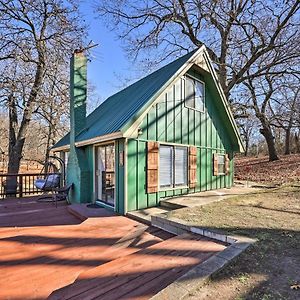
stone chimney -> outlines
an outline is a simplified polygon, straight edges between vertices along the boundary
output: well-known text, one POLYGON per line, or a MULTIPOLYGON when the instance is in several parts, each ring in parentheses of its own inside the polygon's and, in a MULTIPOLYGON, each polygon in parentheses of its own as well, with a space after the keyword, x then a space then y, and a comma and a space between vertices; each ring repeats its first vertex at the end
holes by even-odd
POLYGON ((71 130, 70 134, 71 142, 75 141, 75 137, 86 127, 86 110, 87 88, 87 58, 83 52, 75 51, 71 58, 70 71, 70 120, 71 130))
POLYGON ((73 203, 83 203, 91 201, 90 182, 91 171, 89 167, 87 155, 87 149, 83 147, 79 148, 75 146, 76 140, 76 136, 86 128, 86 110, 87 88, 87 59, 83 51, 75 51, 71 58, 70 69, 70 152, 68 160, 67 173, 67 184, 73 184, 73 187, 70 193, 70 201, 73 203))

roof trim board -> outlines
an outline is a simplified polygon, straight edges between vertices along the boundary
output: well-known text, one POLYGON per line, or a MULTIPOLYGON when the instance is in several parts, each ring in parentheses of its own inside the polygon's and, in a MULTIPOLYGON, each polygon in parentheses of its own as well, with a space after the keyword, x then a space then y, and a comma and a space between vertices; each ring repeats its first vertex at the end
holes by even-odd
POLYGON ((220 83, 216 72, 212 65, 211 60, 207 51, 206 48, 203 50, 204 58, 206 61, 207 66, 209 67, 209 71, 212 76, 222 101, 231 124, 233 128, 238 141, 239 147, 240 152, 244 152, 245 150, 237 125, 235 121, 231 110, 227 99, 222 88, 220 83))
POLYGON ((90 139, 82 141, 76 142, 75 141, 75 146, 80 147, 92 144, 99 143, 116 139, 120 138, 124 137, 123 136, 122 132, 118 131, 112 133, 100 136, 90 139))
MULTIPOLYGON (((109 134, 100 136, 90 139, 84 141, 76 142, 75 145, 76 147, 80 147, 93 144, 100 143, 117 139, 122 138, 123 138, 123 134, 120 131, 109 134)), ((68 151, 70 148, 69 144, 64 146, 58 147, 53 149, 54 152, 63 151, 68 151)))

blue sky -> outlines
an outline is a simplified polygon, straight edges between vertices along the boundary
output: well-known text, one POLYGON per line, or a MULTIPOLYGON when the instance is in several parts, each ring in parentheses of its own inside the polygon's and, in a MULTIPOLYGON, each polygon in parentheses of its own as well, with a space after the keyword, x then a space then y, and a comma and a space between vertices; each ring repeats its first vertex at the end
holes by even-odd
POLYGON ((94 11, 93 1, 86 0, 81 2, 80 9, 89 28, 89 36, 87 37, 87 41, 92 40, 95 44, 99 44, 99 46, 91 50, 91 61, 88 66, 88 79, 96 88, 95 92, 104 100, 109 96, 119 90, 121 85, 118 80, 118 76, 123 78, 129 75, 133 69, 133 68, 130 62, 127 58, 121 46, 121 41, 116 40, 116 35, 105 28, 102 22, 94 11))

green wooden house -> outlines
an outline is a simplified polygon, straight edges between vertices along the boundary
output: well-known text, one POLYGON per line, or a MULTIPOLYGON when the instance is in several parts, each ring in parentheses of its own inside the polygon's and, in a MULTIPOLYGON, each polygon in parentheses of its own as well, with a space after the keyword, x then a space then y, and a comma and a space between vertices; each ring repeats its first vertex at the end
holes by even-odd
POLYGON ((53 147, 53 151, 60 152, 61 157, 67 161, 67 182, 75 184, 70 199, 74 202, 96 202, 121 214, 131 211, 158 205, 163 198, 233 186, 233 154, 244 150, 237 127, 205 47, 204 46, 174 61, 110 97, 86 117, 86 57, 80 52, 74 53, 71 63, 70 112, 71 131, 53 147))

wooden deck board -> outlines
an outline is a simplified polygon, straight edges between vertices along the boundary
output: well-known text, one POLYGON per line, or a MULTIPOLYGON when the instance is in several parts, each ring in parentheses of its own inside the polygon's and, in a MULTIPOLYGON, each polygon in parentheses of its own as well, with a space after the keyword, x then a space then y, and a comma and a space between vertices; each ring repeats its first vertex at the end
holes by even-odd
POLYGON ((224 246, 196 235, 187 234, 164 241, 125 257, 120 258, 81 274, 76 282, 70 286, 54 293, 50 298, 51 300, 66 299, 78 300, 83 299, 87 300, 94 299, 120 299, 124 297, 149 297, 157 292, 163 287, 168 285, 193 266, 205 260, 215 253, 224 249, 224 246))
POLYGON ((45 299, 51 294, 50 299, 147 299, 196 264, 224 248, 223 245, 192 235, 176 237, 159 229, 147 226, 125 217, 106 213, 103 217, 87 219, 83 222, 69 213, 65 204, 59 203, 58 209, 51 203, 37 203, 33 199, 13 199, 0 201, 0 299, 22 300, 45 299))

